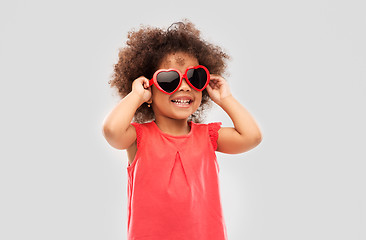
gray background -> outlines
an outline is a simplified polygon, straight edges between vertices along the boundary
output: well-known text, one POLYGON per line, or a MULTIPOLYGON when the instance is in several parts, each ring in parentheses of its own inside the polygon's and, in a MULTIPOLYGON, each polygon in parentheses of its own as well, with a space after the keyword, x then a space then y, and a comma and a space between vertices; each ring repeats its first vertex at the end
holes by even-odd
MULTIPOLYGON (((324 0, 298 1, 146 1, 32 1, 0 1, 0 62, 1 96, 0 207, 0 239, 90 239, 126 239, 127 195, 127 160, 125 151, 113 149, 102 136, 102 121, 120 99, 107 84, 117 60, 118 49, 124 46, 128 31, 142 24, 167 28, 172 22, 188 18, 201 30, 204 38, 220 46, 232 56, 229 66, 227 79, 234 95, 254 116, 262 130, 264 139, 261 144, 251 151, 236 155, 218 154, 223 208, 230 240, 306 239, 366 239, 366 208, 365 146, 366 60, 366 10, 364 1, 328 1, 324 0)), ((232 126, 231 122, 221 109, 214 107, 208 114, 207 122, 222 121, 224 126, 232 126)))

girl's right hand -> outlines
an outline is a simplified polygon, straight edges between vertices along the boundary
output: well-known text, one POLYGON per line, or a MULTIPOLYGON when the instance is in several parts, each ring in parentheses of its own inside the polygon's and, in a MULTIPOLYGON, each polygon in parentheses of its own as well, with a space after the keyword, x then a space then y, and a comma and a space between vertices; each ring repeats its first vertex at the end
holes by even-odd
POLYGON ((142 76, 140 76, 140 77, 134 80, 132 84, 132 92, 133 92, 139 95, 141 98, 142 103, 144 102, 148 102, 151 98, 152 94, 151 91, 151 87, 149 87, 149 81, 146 77, 142 76))

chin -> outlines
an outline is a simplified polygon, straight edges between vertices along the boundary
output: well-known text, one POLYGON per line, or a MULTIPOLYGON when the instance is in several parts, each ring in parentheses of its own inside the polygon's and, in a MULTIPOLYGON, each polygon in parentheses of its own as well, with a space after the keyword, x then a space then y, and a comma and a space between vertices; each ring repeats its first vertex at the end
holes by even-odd
POLYGON ((191 115, 190 113, 189 115, 187 114, 182 115, 184 114, 180 114, 172 116, 173 119, 180 120, 188 120, 188 119, 191 115))

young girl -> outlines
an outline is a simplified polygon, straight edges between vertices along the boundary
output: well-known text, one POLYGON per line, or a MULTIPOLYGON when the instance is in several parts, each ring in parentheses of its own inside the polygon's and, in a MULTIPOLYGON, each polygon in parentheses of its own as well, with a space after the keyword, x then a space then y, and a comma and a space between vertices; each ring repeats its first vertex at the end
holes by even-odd
POLYGON ((103 121, 103 135, 111 146, 117 149, 127 149, 128 160, 128 212, 127 235, 129 240, 222 240, 227 239, 226 225, 223 216, 219 186, 219 168, 216 158, 215 151, 232 154, 242 153, 255 147, 261 142, 262 136, 259 128, 252 116, 232 95, 226 81, 221 75, 225 70, 226 66, 224 61, 230 57, 219 48, 201 39, 199 32, 189 20, 174 24, 166 30, 142 26, 140 30, 129 32, 127 46, 120 50, 118 62, 115 66, 113 78, 109 83, 118 89, 122 99, 103 121), (201 123, 201 113, 211 100, 220 106, 232 120, 234 127, 221 127, 221 122, 205 124, 201 123))

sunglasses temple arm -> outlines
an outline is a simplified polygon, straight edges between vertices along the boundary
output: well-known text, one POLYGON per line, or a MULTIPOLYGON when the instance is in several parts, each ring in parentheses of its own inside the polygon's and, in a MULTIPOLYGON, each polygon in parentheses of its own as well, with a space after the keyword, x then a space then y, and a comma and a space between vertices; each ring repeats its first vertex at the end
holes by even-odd
POLYGON ((149 82, 149 87, 153 85, 153 79, 150 79, 149 82))

